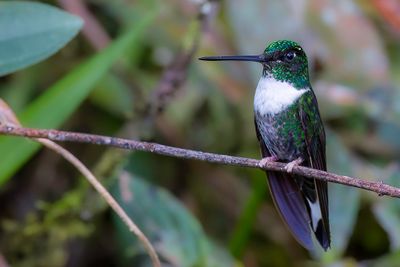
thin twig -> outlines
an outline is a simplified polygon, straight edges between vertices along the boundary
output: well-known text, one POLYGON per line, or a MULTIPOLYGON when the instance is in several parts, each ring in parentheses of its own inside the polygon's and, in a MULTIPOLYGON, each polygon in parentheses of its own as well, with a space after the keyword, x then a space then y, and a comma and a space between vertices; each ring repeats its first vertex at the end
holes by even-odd
MULTIPOLYGON (((263 166, 260 164, 260 160, 247 158, 230 156, 179 148, 159 144, 98 135, 62 131, 12 127, 10 126, 0 126, 0 133, 7 135, 20 136, 35 138, 44 138, 61 142, 76 142, 110 146, 125 149, 143 151, 180 158, 188 159, 192 159, 214 163, 244 167, 257 168, 271 171, 288 172, 285 168, 286 164, 278 162, 269 162, 263 166)), ((383 183, 354 178, 300 166, 293 168, 292 173, 306 177, 312 178, 359 188, 374 192, 381 196, 385 195, 393 197, 400 198, 400 189, 383 183)))
POLYGON ((132 232, 136 235, 143 245, 148 253, 151 259, 152 263, 154 267, 161 267, 161 263, 155 250, 148 239, 135 223, 133 222, 122 208, 118 203, 102 184, 98 181, 91 171, 78 159, 71 153, 67 150, 55 143, 47 139, 42 138, 38 138, 37 141, 59 154, 76 168, 88 181, 97 191, 121 219, 129 229, 132 232))
MULTIPOLYGON (((96 178, 88 168, 77 158, 67 150, 50 140, 42 138, 34 138, 32 139, 42 144, 48 148, 59 154, 76 168, 88 181, 98 192, 108 204, 116 213, 127 226, 131 232, 133 232, 143 244, 150 257, 154 267, 161 267, 161 263, 155 250, 148 239, 133 221, 129 217, 118 203, 101 183, 96 178)), ((15 127, 20 127, 21 125, 14 113, 5 102, 0 99, 0 126, 15 127)), ((0 256, 0 266, 1 264, 1 254, 0 256)))
POLYGON ((150 102, 151 108, 150 112, 152 116, 157 115, 163 111, 172 98, 178 91, 186 81, 189 67, 198 48, 202 33, 208 18, 209 12, 204 12, 205 7, 208 6, 210 10, 212 5, 208 0, 198 3, 198 14, 195 19, 191 21, 186 34, 183 40, 181 50, 175 57, 173 61, 164 71, 157 86, 153 91, 152 97, 150 102))

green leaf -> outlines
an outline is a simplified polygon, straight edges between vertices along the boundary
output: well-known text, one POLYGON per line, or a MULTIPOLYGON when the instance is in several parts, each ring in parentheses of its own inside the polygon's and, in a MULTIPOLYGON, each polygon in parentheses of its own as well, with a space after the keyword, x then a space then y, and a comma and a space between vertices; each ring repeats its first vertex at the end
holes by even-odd
MULTIPOLYGON (((109 47, 86 62, 76 68, 61 80, 54 85, 32 103, 26 109, 19 117, 22 125, 29 127, 44 128, 57 128, 72 114, 93 89, 96 83, 109 69, 112 65, 123 53, 127 49, 138 44, 138 38, 140 38, 145 28, 152 20, 155 15, 152 14, 139 21, 125 34, 112 43, 109 47)), ((35 142, 13 137, 0 137, 0 168, 0 184, 4 183, 12 175, 41 147, 35 142)))
MULTIPOLYGON (((166 191, 151 185, 137 177, 132 178, 128 173, 122 172, 119 176, 119 185, 114 192, 115 197, 122 207, 155 246, 157 252, 161 258, 169 263, 173 266, 205 266, 202 263, 205 256, 205 241, 201 227, 193 217, 187 212, 183 206, 166 191)), ((119 232, 119 236, 125 243, 125 252, 133 256, 142 256, 146 254, 142 249, 141 244, 129 233, 129 229, 124 225, 120 219, 116 217, 117 228, 119 232)))
MULTIPOLYGON (((118 183, 113 188, 112 192, 122 207, 149 239, 155 248, 162 261, 169 264, 168 266, 233 266, 234 261, 228 253, 208 240, 197 220, 187 211, 185 207, 166 190, 150 184, 136 176, 133 176, 124 169, 118 174, 118 183)), ((141 244, 137 239, 122 222, 118 216, 114 215, 115 221, 122 252, 125 259, 129 262, 129 266, 149 266, 149 260, 141 244)))
POLYGON ((0 2, 0 76, 10 73, 38 62, 48 57, 56 52, 60 49, 76 35, 82 26, 83 22, 80 18, 48 5, 39 3, 20 1, 13 1, 11 2, 0 2))

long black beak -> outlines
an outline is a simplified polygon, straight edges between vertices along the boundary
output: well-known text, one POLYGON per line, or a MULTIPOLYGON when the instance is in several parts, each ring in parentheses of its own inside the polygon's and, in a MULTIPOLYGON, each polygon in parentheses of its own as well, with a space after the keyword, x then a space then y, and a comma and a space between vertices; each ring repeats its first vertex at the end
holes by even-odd
POLYGON ((200 57, 199 60, 212 61, 250 61, 254 62, 265 63, 269 61, 269 57, 268 59, 265 54, 260 54, 262 55, 247 55, 227 56, 212 56, 200 57))

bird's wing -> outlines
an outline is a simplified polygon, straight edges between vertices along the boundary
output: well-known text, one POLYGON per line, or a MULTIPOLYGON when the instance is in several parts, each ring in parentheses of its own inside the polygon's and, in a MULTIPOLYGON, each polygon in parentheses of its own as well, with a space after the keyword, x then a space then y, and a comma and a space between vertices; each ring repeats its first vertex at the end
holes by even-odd
MULTIPOLYGON (((291 175, 285 173, 268 171, 267 173, 269 186, 272 198, 279 213, 293 235, 298 241, 302 245, 309 250, 313 250, 313 244, 311 236, 309 215, 306 208, 304 199, 298 185, 291 175)), ((265 144, 261 136, 256 121, 255 124, 256 132, 260 145, 263 158, 271 156, 271 154, 265 144)))
MULTIPOLYGON (((307 154, 304 158, 305 161, 302 165, 316 169, 322 170, 326 171, 325 138, 325 134, 322 122, 319 114, 317 101, 315 96, 311 90, 312 98, 306 99, 299 106, 299 116, 306 139, 307 154)), ((312 230, 313 230, 320 244, 325 250, 330 247, 330 232, 328 206, 328 197, 327 182, 315 179, 301 177, 297 177, 297 181, 301 183, 301 189, 306 199, 307 206, 310 213, 312 230)))

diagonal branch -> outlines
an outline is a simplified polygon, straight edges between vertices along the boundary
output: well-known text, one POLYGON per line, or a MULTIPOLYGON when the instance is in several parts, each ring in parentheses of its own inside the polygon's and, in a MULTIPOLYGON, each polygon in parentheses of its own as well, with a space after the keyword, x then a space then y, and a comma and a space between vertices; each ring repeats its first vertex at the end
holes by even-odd
MULTIPOLYGON (((152 263, 154 267, 161 267, 160 261, 155 249, 144 234, 130 218, 118 203, 102 184, 97 179, 94 175, 82 162, 66 149, 48 139, 40 138, 33 138, 33 140, 38 142, 57 153, 74 166, 87 180, 98 192, 132 232, 137 236, 150 256, 152 263)), ((0 98, 0 125, 5 125, 17 127, 22 127, 16 116, 9 106, 0 98)), ((2 259, 0 254, 0 267, 2 266, 2 259)))
MULTIPOLYGON (((24 128, 9 126, 0 126, 0 134, 16 136, 20 136, 34 138, 44 138, 60 142, 76 142, 110 146, 123 149, 143 151, 180 158, 197 160, 220 164, 244 167, 257 168, 271 171, 288 172, 285 168, 286 164, 278 162, 267 162, 263 167, 259 160, 211 153, 173 147, 159 144, 105 136, 64 131, 24 128)), ((349 177, 310 168, 299 166, 294 166, 292 173, 307 177, 355 187, 374 192, 381 196, 385 195, 393 197, 400 198, 400 189, 383 183, 349 177)))

